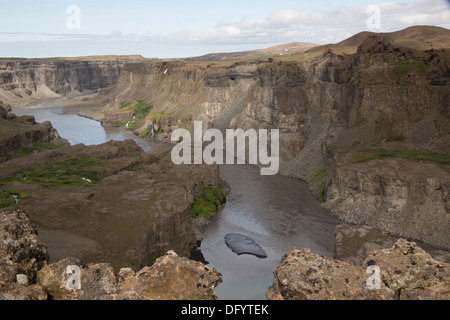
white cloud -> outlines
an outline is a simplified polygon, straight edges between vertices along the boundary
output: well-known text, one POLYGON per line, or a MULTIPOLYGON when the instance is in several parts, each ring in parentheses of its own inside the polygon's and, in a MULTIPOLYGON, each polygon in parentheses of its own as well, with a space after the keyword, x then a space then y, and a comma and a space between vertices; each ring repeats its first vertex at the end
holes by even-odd
MULTIPOLYGON (((367 6, 358 6, 343 10, 325 10, 314 16, 310 13, 295 9, 278 11, 259 21, 252 21, 220 22, 215 27, 201 31, 184 31, 160 36, 157 40, 165 43, 198 44, 265 44, 297 41, 321 43, 337 42, 361 31, 367 30, 367 20, 372 13, 367 13, 367 6)), ((450 8, 445 0, 418 0, 414 2, 387 2, 379 4, 381 16, 381 29, 370 31, 388 32, 396 31, 414 25, 421 24, 436 25, 450 28, 450 8)))
MULTIPOLYGON (((338 42, 352 35, 367 29, 367 20, 372 14, 367 12, 367 6, 357 6, 340 10, 331 10, 325 9, 317 14, 296 9, 287 9, 272 13, 260 20, 221 21, 214 26, 200 30, 184 30, 162 34, 125 34, 119 31, 113 31, 106 35, 77 33, 57 34, 15 33, 0 33, 0 41, 57 41, 64 40, 83 41, 90 40, 99 44, 103 42, 132 43, 147 43, 163 45, 192 45, 197 44, 213 48, 219 45, 264 47, 279 43, 285 43, 295 41, 319 43, 320 44, 338 42)), ((386 2, 378 4, 381 15, 381 29, 372 31, 387 32, 396 31, 416 24, 435 25, 450 28, 450 7, 446 0, 417 0, 410 2, 386 2)))

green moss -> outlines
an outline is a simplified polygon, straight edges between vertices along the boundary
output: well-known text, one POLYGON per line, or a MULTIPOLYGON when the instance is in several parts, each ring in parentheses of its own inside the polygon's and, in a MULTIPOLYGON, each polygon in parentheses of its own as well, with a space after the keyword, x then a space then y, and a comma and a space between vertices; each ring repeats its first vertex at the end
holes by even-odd
POLYGON ((19 146, 21 147, 18 147, 15 151, 18 157, 28 155, 32 153, 28 148, 24 146, 19 146))
POLYGON ((136 115, 136 119, 144 119, 149 113, 154 106, 153 102, 150 102, 148 103, 143 100, 137 100, 137 104, 133 107, 136 115))
POLYGON ((423 150, 387 150, 382 148, 378 149, 369 148, 361 150, 353 156, 353 161, 357 163, 365 162, 376 159, 389 158, 399 158, 418 161, 429 161, 438 163, 444 165, 448 165, 450 162, 450 154, 423 150))
POLYGON ((226 197, 226 193, 224 191, 222 186, 214 188, 215 187, 205 187, 201 195, 195 197, 192 205, 191 206, 191 210, 193 218, 198 218, 202 216, 212 217, 221 209, 226 197))
POLYGON ((150 140, 154 141, 155 140, 164 132, 162 131, 164 130, 160 129, 158 131, 150 140))
POLYGON ((41 152, 49 150, 53 150, 58 149, 64 146, 64 145, 50 143, 48 142, 35 142, 34 145, 34 150, 37 152, 41 152))
POLYGON ((65 186, 84 186, 93 183, 99 183, 100 179, 97 171, 88 169, 87 167, 101 164, 102 160, 92 157, 85 158, 74 158, 59 162, 47 167, 40 167, 26 168, 25 170, 18 172, 7 178, 4 182, 18 181, 21 182, 31 182, 31 181, 40 183, 47 188, 57 188, 65 186), (85 180, 90 180, 90 182, 85 180))
POLYGON ((146 129, 142 131, 141 136, 146 137, 149 135, 150 131, 150 129, 146 129))
POLYGON ((423 76, 427 74, 429 70, 427 66, 423 63, 412 64, 410 63, 406 60, 401 60, 398 64, 390 68, 390 75, 392 79, 398 80, 402 79, 410 73, 416 73, 423 76))
POLYGON ((354 128, 363 123, 367 122, 367 119, 366 119, 360 115, 359 114, 355 122, 350 128, 350 129, 354 128))
POLYGON ((320 202, 324 203, 326 200, 325 201, 326 183, 327 172, 327 168, 325 165, 325 167, 321 169, 318 171, 313 175, 312 180, 319 185, 319 191, 318 198, 320 202))
POLYGON ((35 142, 34 141, 32 150, 28 149, 27 147, 23 146, 18 147, 15 151, 17 157, 29 155, 29 154, 43 152, 49 150, 53 150, 58 149, 64 146, 64 145, 49 143, 51 142, 35 142))
POLYGON ((406 137, 405 136, 400 134, 401 135, 390 136, 386 138, 386 141, 391 142, 402 142, 406 140, 406 137))
POLYGON ((152 123, 156 123, 159 120, 166 117, 170 116, 171 114, 164 112, 166 111, 163 111, 159 112, 148 117, 154 122, 152 123))
POLYGON ((120 104, 120 109, 130 108, 129 107, 133 104, 130 102, 126 101, 122 101, 120 104))
POLYGON ((277 57, 277 54, 273 54, 269 53, 270 54, 263 54, 251 56, 249 59, 256 60, 261 60, 275 57, 276 55, 277 57))
POLYGON ((17 204, 21 197, 21 192, 14 190, 0 190, 0 209, 7 208, 11 207, 17 204))

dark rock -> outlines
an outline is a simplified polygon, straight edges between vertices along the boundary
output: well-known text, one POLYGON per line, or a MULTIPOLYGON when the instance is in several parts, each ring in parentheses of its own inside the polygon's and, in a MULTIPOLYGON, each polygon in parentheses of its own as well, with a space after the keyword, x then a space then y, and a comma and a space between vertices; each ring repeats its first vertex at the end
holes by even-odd
POLYGON ((258 244, 253 240, 243 235, 238 234, 234 233, 230 233, 225 236, 225 242, 230 249, 234 252, 239 255, 246 254, 254 255, 260 258, 266 258, 267 254, 264 251, 259 244, 258 244))

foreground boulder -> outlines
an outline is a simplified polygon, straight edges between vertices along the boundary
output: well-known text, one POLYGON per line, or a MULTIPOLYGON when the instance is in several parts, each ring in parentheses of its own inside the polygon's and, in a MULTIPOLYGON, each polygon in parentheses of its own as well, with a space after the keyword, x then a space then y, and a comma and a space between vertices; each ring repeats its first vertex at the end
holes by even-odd
POLYGON ((215 287, 222 282, 221 274, 199 263, 186 258, 182 258, 172 251, 161 257, 150 267, 146 267, 136 273, 131 268, 123 268, 117 274, 110 263, 87 264, 78 258, 66 258, 48 265, 49 256, 46 248, 41 243, 38 237, 35 226, 30 220, 27 214, 21 211, 7 212, 0 212, 0 300, 143 300, 147 299, 158 300, 213 300, 217 299, 214 293, 215 287))
MULTIPOLYGON (((370 253, 376 250, 391 248, 399 239, 372 227, 360 225, 339 224, 335 230, 335 251, 334 258, 351 264, 357 266, 364 266, 364 262, 370 253)), ((417 242, 416 244, 427 252, 435 260, 443 262, 450 263, 450 252, 417 242)))
POLYGON ((122 278, 119 283, 119 287, 122 292, 128 292, 131 290, 147 299, 158 300, 218 300, 213 291, 217 285, 222 282, 222 277, 220 273, 200 263, 184 258, 179 257, 175 252, 169 251, 165 256, 158 258, 152 266, 143 268, 142 270, 135 274, 130 270, 124 269, 121 270, 122 278))
POLYGON ((446 263, 437 261, 414 243, 400 238, 391 249, 374 250, 366 259, 363 267, 358 267, 342 261, 329 259, 313 253, 308 249, 300 250, 296 249, 283 257, 280 264, 274 272, 274 282, 265 295, 271 300, 330 300, 379 299, 383 300, 406 299, 450 299, 450 265, 446 263), (367 267, 376 266, 380 268, 380 289, 372 289, 368 282, 373 275, 368 273, 367 267))
POLYGON ((185 258, 180 258, 174 251, 170 251, 165 255, 157 260, 153 266, 144 268, 135 274, 131 268, 122 268, 117 276, 110 264, 93 264, 87 265, 78 259, 72 258, 65 259, 45 267, 38 272, 37 284, 47 290, 50 299, 59 300, 213 300, 217 299, 214 293, 215 286, 222 281, 220 273, 201 264, 185 258), (71 270, 74 266, 79 268, 79 282, 77 286, 71 270))
POLYGON ((16 300, 21 299, 29 300, 30 299, 39 300, 46 299, 47 295, 44 289, 38 286, 27 286, 28 283, 34 283, 39 269, 46 265, 49 258, 47 250, 39 241, 35 226, 24 212, 19 211, 0 213, 0 296, 6 293, 4 298, 16 300))

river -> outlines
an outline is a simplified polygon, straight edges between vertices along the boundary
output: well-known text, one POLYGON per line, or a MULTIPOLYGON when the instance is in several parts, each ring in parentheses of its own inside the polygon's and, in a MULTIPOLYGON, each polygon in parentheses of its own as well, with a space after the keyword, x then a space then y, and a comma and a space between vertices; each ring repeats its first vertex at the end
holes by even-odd
MULTIPOLYGON (((223 300, 265 300, 265 292, 273 281, 273 273, 283 255, 295 248, 309 248, 314 252, 332 258, 334 249, 334 230, 339 221, 323 209, 307 188, 305 183, 296 179, 280 176, 261 176, 259 168, 247 165, 223 165, 220 169, 222 179, 230 185, 231 191, 223 208, 206 230, 199 250, 209 266, 221 272, 224 281, 216 289, 216 295, 223 300), (225 245, 224 238, 227 233, 238 233, 251 238, 262 247, 267 254, 267 258, 260 258, 250 255, 236 255, 225 245)), ((29 114, 34 116, 37 122, 50 121, 59 134, 73 144, 97 145, 112 140, 134 139, 145 152, 151 149, 157 144, 137 137, 131 132, 122 128, 103 128, 99 122, 71 114, 66 114, 63 107, 33 109, 13 108, 13 112, 19 115, 29 114)))

